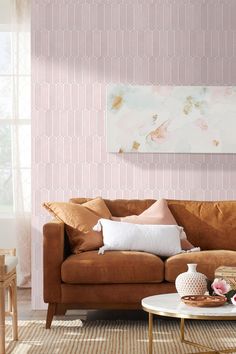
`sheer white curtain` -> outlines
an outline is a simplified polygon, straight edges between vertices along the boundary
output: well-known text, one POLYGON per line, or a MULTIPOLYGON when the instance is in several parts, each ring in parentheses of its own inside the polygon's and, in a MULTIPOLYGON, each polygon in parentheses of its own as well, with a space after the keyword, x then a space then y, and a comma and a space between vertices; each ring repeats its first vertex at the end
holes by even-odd
POLYGON ((12 172, 13 198, 13 209, 16 228, 17 252, 19 260, 18 273, 18 285, 24 287, 29 287, 31 284, 31 250, 30 217, 31 183, 31 148, 30 143, 31 139, 30 116, 31 112, 30 101, 30 10, 30 0, 12 0, 11 15, 11 47, 12 58, 11 62, 12 82, 12 172))

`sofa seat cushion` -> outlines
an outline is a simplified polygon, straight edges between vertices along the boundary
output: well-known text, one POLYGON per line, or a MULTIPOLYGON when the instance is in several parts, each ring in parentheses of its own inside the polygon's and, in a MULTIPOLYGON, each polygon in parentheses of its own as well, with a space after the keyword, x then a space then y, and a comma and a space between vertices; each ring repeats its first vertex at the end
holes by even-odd
POLYGON ((164 277, 164 263, 158 256, 148 253, 143 252, 119 251, 107 251, 104 255, 100 255, 95 251, 89 251, 78 254, 69 256, 63 263, 61 269, 61 274, 63 282, 71 284, 90 284, 113 283, 145 283, 154 282, 159 283, 163 281, 164 277))
POLYGON ((197 271, 198 271, 206 275, 208 279, 214 279, 214 275, 216 268, 223 265, 228 266, 236 266, 236 251, 220 250, 205 251, 188 253, 175 255, 169 258, 165 262, 165 280, 169 282, 175 282, 176 277, 181 273, 186 272, 188 263, 197 263, 197 271))

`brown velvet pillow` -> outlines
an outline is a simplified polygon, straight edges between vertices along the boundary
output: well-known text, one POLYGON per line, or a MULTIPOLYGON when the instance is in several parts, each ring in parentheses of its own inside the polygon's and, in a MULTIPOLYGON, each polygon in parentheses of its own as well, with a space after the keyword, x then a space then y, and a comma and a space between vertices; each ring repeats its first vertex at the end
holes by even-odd
POLYGON ((96 198, 83 204, 82 205, 78 204, 62 202, 47 202, 42 205, 54 216, 65 223, 66 230, 69 240, 72 252, 75 253, 79 253, 85 251, 98 250, 103 244, 102 232, 96 232, 92 230, 93 226, 97 223, 100 218, 104 218, 111 219, 111 214, 104 201, 102 198, 96 198))

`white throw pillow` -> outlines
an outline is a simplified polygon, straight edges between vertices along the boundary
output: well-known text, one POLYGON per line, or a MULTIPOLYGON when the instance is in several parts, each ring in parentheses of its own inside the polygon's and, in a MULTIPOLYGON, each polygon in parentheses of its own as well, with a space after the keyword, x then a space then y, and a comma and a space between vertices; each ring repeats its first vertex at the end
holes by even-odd
POLYGON ((152 253, 160 256, 167 257, 174 255, 181 252, 180 237, 183 228, 177 225, 144 225, 113 221, 106 219, 100 219, 93 229, 95 231, 100 231, 102 230, 104 246, 99 249, 99 253, 102 254, 107 250, 121 250, 142 251, 152 253))

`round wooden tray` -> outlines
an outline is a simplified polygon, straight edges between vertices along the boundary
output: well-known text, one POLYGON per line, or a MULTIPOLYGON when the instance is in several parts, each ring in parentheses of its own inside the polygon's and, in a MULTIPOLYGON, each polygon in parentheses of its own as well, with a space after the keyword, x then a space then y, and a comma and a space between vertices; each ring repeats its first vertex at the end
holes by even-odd
POLYGON ((187 295, 189 296, 185 296, 181 297, 181 300, 187 305, 193 306, 196 307, 216 307, 224 305, 226 303, 227 299, 225 296, 217 296, 199 295, 187 295))

